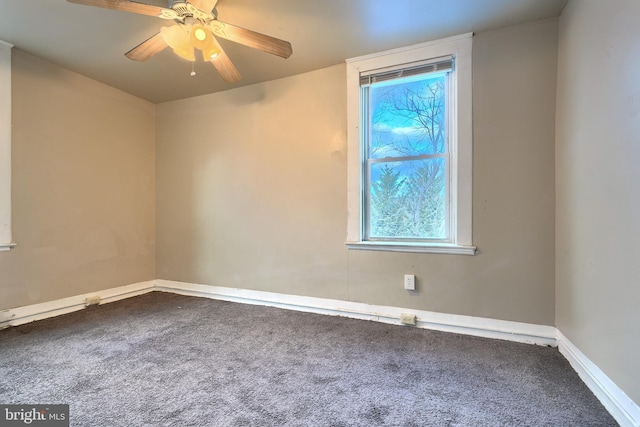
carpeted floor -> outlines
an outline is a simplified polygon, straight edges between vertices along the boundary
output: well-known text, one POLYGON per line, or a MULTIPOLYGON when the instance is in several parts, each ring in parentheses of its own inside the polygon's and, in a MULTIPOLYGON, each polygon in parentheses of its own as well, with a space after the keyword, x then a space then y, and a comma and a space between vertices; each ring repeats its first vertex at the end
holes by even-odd
POLYGON ((130 299, 91 308, 79 312, 0 331, 0 404, 70 403, 71 426, 503 426, 606 426, 617 425, 556 349, 362 321, 155 292, 130 299))

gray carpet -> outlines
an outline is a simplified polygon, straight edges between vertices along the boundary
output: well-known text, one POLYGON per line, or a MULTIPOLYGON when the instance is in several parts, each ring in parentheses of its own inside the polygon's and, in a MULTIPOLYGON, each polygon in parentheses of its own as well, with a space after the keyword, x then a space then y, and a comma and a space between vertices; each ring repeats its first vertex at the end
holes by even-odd
POLYGON ((70 403, 71 426, 491 426, 606 426, 617 425, 556 349, 369 322, 154 292, 149 294, 50 319, 0 331, 0 403, 70 403))

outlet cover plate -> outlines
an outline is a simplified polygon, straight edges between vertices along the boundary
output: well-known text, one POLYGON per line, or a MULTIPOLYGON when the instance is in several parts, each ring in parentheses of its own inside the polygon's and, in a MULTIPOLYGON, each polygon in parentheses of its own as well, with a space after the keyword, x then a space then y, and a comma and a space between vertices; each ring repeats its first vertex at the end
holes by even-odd
POLYGON ((87 296, 85 299, 85 306, 88 306, 99 305, 101 299, 99 295, 90 295, 92 296, 87 296))
POLYGON ((404 277, 404 289, 409 290, 415 290, 415 275, 409 274, 405 274, 404 277))
POLYGON ((401 313, 400 318, 401 323, 405 325, 415 326, 416 324, 417 319, 416 315, 412 314, 405 313, 401 313))

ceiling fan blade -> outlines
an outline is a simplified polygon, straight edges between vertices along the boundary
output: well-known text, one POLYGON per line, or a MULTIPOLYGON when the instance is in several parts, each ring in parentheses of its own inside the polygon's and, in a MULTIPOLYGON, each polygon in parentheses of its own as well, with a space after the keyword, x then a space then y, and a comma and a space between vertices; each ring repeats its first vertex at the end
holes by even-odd
POLYGON ((126 53, 125 56, 130 59, 136 61, 140 61, 142 62, 147 60, 158 53, 164 49, 168 46, 161 36, 162 34, 158 33, 143 42, 126 53))
POLYGON ((214 38, 214 40, 220 52, 216 58, 209 60, 213 65, 221 76, 226 82, 233 83, 240 81, 241 77, 238 71, 233 64, 227 55, 214 38))
POLYGON ((161 7, 125 0, 66 0, 71 3, 72 3, 105 8, 109 9, 122 11, 157 17, 161 15, 165 9, 161 7))
POLYGON ((187 1, 200 10, 208 13, 211 12, 216 5, 218 1, 219 0, 189 0, 187 1))
POLYGON ((284 58, 288 58, 292 53, 292 47, 289 42, 249 30, 216 20, 209 22, 209 27, 213 33, 215 35, 246 46, 258 49, 271 54, 284 58))

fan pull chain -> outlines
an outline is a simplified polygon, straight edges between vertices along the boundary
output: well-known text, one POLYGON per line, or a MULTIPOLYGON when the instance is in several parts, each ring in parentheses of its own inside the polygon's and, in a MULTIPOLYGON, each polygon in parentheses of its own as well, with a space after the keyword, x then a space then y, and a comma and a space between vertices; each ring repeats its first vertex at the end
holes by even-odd
POLYGON ((190 74, 191 78, 192 77, 196 75, 195 68, 195 62, 196 61, 192 62, 192 70, 190 74))

